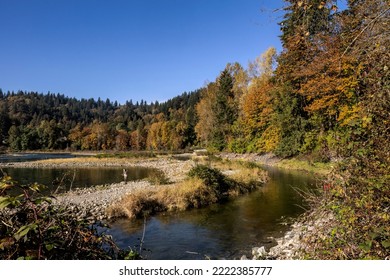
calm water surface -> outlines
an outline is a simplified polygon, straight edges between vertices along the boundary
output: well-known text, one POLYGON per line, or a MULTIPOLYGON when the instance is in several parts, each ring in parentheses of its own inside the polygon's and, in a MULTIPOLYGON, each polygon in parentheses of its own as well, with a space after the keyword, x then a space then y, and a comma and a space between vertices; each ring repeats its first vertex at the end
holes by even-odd
MULTIPOLYGON (((203 259, 207 256, 216 259, 234 259, 239 258, 244 254, 250 256, 251 248, 257 246, 272 247, 271 237, 281 237, 288 228, 284 223, 286 219, 296 217, 304 211, 302 198, 297 193, 296 189, 309 189, 315 187, 315 179, 311 176, 294 172, 288 172, 275 169, 269 169, 271 179, 262 189, 251 194, 233 200, 222 205, 216 205, 203 209, 171 214, 166 214, 153 217, 147 220, 143 248, 148 250, 143 253, 146 258, 151 259, 203 259)), ((138 248, 143 234, 143 221, 131 221, 123 219, 115 222, 108 231, 122 248, 138 248)))
MULTIPOLYGON (((47 186, 49 191, 58 189, 58 192, 62 192, 67 191, 71 188, 87 188, 91 186, 123 182, 122 168, 112 167, 91 167, 89 168, 2 168, 3 171, 22 184, 32 183, 36 182, 47 186)), ((127 181, 132 181, 144 179, 150 176, 151 174, 156 172, 156 170, 142 167, 127 167, 128 173, 127 181)))
MULTIPOLYGON (((123 182, 122 168, 114 167, 101 167, 79 168, 17 168, 7 167, 2 169, 2 171, 18 181, 19 183, 24 184, 37 182, 48 187, 46 194, 53 191, 62 192, 77 188, 87 188, 91 186, 123 182)), ((18 162, 31 161, 56 158, 70 158, 75 156, 71 154, 62 153, 58 154, 48 153, 39 153, 35 154, 31 153, 18 153, 14 154, 10 154, 0 155, 0 162, 18 162)), ((140 167, 126 167, 128 174, 127 181, 132 181, 144 179, 157 172, 155 169, 140 167)))

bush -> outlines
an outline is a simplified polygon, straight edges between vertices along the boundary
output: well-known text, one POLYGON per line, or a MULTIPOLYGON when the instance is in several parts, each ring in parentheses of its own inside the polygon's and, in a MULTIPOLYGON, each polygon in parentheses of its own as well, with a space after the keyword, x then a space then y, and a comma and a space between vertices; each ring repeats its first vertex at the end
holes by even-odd
POLYGON ((38 184, 20 185, 10 177, 6 176, 0 180, 0 259, 120 259, 139 258, 138 254, 133 251, 122 250, 118 248, 110 237, 102 233, 103 225, 90 224, 86 219, 81 219, 67 209, 52 205, 52 197, 46 197, 39 194, 43 186, 38 184))
POLYGON ((165 175, 165 173, 159 170, 156 170, 150 174, 147 179, 148 182, 153 185, 162 185, 169 184, 170 182, 169 178, 165 175))
POLYGON ((222 196, 232 187, 234 183, 233 181, 228 179, 222 172, 217 169, 212 168, 204 165, 198 165, 193 168, 192 168, 188 174, 189 178, 198 178, 202 180, 206 186, 211 188, 215 190, 218 194, 218 196, 222 196))

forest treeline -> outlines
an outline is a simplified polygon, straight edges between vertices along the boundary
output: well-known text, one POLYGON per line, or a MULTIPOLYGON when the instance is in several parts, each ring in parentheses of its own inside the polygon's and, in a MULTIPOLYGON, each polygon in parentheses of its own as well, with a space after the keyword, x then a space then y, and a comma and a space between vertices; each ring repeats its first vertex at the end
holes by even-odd
POLYGON ((2 145, 15 151, 40 149, 59 150, 65 149, 80 150, 127 150, 162 149, 177 150, 192 146, 195 142, 194 134, 195 118, 194 106, 198 102, 200 95, 199 91, 183 94, 161 104, 157 102, 149 104, 144 101, 134 103, 130 100, 123 105, 108 100, 80 99, 70 98, 60 94, 41 94, 34 92, 9 92, 3 93, 0 89, 0 137, 2 145))
POLYGON ((311 155, 315 160, 327 161, 333 158, 347 156, 357 149, 356 143, 366 138, 376 126, 383 127, 388 124, 388 82, 389 40, 388 21, 389 9, 387 1, 348 1, 348 8, 340 11, 337 6, 337 1, 287 1, 284 18, 280 23, 282 33, 281 38, 283 49, 279 55, 272 47, 245 66, 235 63, 229 63, 216 79, 201 89, 181 95, 163 103, 127 102, 123 105, 107 100, 79 100, 58 94, 40 94, 33 92, 0 92, 0 144, 13 150, 56 149, 97 150, 178 150, 195 146, 203 146, 215 151, 250 152, 272 152, 283 157, 305 154, 311 155))

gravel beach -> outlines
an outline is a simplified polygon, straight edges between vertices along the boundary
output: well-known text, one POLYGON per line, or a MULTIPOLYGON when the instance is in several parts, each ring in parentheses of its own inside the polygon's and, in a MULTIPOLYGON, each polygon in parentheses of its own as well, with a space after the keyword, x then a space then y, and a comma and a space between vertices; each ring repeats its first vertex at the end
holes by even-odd
MULTIPOLYGON (((89 188, 72 190, 72 191, 57 195, 53 202, 56 205, 69 207, 79 218, 86 218, 92 221, 99 221, 109 219, 106 213, 106 209, 114 202, 118 201, 124 196, 132 192, 141 189, 153 188, 157 187, 146 180, 123 182, 112 184, 93 186, 89 188)), ((119 167, 123 168, 136 166, 156 169, 162 171, 168 180, 173 183, 183 180, 188 172, 195 163, 191 160, 178 160, 170 157, 166 157, 136 160, 132 159, 102 158, 102 159, 90 157, 92 158, 77 158, 53 159, 30 162, 1 163, 0 167, 25 168, 66 168, 111 167, 119 167)))

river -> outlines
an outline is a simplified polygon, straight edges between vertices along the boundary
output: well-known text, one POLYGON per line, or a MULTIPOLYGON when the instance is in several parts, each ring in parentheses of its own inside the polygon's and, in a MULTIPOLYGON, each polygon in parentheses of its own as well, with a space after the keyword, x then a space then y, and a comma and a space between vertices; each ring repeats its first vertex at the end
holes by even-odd
POLYGON ((123 248, 131 248, 138 250, 142 247, 142 255, 148 259, 237 259, 244 255, 250 256, 252 247, 264 246, 268 248, 274 245, 273 239, 282 236, 288 228, 287 222, 304 212, 304 202, 297 190, 309 190, 315 186, 315 178, 302 172, 284 171, 279 169, 267 168, 271 179, 260 190, 220 205, 214 205, 208 208, 172 214, 168 213, 152 217, 145 221, 131 221, 124 219, 119 220, 112 224, 107 233, 113 236, 118 245, 123 248), (144 234, 143 244, 141 246, 141 241, 144 234))
MULTIPOLYGON (((257 191, 218 205, 214 205, 206 208, 177 213, 166 213, 151 217, 146 220, 130 221, 126 219, 121 219, 112 223, 106 233, 112 235, 117 244, 124 249, 131 247, 136 250, 142 249, 143 257, 156 260, 167 259, 237 259, 244 255, 251 256, 251 248, 263 246, 268 248, 274 245, 274 239, 283 236, 288 228, 287 222, 304 212, 304 201, 296 190, 308 190, 313 188, 316 183, 315 177, 302 172, 281 170, 267 167, 271 179, 257 191)), ((49 186, 51 191, 57 189, 55 182, 63 178, 66 183, 62 190, 67 190, 69 186, 78 187, 115 183, 122 180, 122 168, 102 167, 69 169, 47 168, 13 168, 9 167, 2 170, 23 183, 38 182, 49 186)), ((128 169, 128 180, 138 180, 148 177, 153 169, 136 167, 128 169)), ((27 157, 32 160, 39 159, 48 155, 27 157)))

